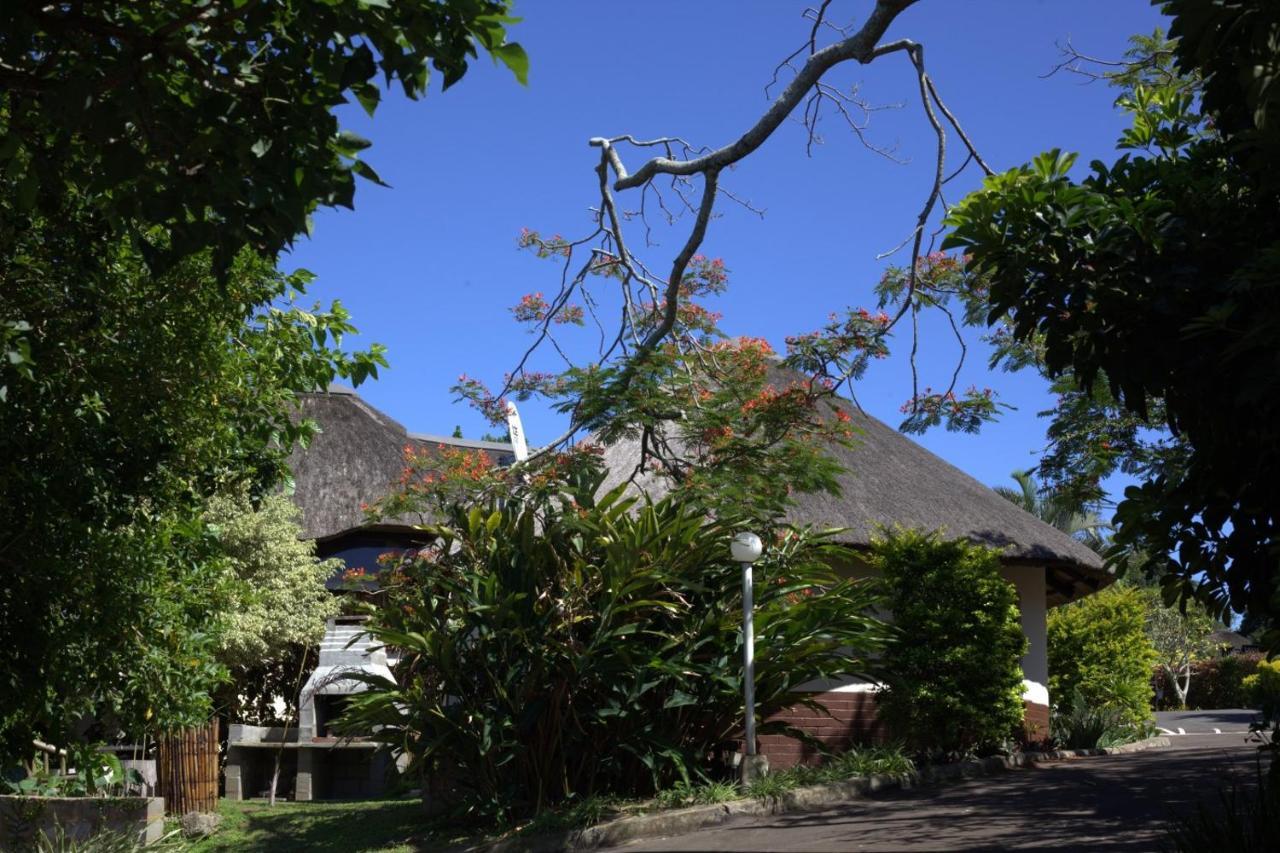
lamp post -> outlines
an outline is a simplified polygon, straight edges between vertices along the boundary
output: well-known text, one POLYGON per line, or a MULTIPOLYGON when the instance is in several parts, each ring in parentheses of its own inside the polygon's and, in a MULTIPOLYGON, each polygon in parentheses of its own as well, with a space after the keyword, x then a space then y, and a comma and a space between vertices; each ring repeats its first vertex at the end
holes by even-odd
POLYGON ((743 783, 747 784, 768 770, 767 757, 757 755, 755 730, 754 671, 753 591, 752 565, 761 555, 763 548, 760 538, 753 533, 743 532, 734 536, 731 545, 731 557, 742 565, 743 611, 744 696, 745 710, 745 752, 740 769, 743 783))

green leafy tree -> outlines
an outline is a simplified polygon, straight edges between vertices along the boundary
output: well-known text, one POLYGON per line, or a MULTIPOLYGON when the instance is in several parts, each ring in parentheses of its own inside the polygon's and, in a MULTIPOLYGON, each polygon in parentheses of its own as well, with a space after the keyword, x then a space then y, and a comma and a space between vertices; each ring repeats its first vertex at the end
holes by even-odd
MULTIPOLYGON (((371 635, 402 652, 396 683, 372 678, 369 691, 355 695, 341 723, 351 732, 370 733, 411 759, 410 773, 422 774, 430 795, 481 819, 511 820, 572 798, 603 794, 641 795, 710 773, 709 755, 731 749, 742 728, 741 568, 728 558, 734 521, 713 516, 688 492, 675 492, 656 502, 624 497, 625 485, 600 495, 603 476, 598 455, 582 451, 560 457, 504 496, 418 504, 441 521, 424 528, 436 541, 383 571, 371 635)), ((838 550, 822 535, 779 527, 756 568, 756 710, 759 717, 807 699, 796 690, 807 680, 865 672, 886 628, 868 613, 876 598, 864 582, 839 579, 830 566, 838 550)), ((465 453, 452 470, 488 482, 479 453, 465 453)), ((427 490, 414 482, 399 499, 422 501, 427 490)), ((759 728, 763 734, 781 729, 775 722, 759 728)))
POLYGON ((877 703, 892 732, 919 752, 953 758, 993 747, 1013 737, 1023 718, 1021 658, 1027 647, 1018 612, 1016 589, 1000 575, 999 552, 960 540, 943 541, 936 533, 894 531, 874 544, 870 563, 882 573, 887 606, 897 631, 882 660, 887 687, 877 703))
POLYGON ((1157 654, 1147 633, 1147 599, 1139 589, 1114 584, 1098 593, 1049 611, 1047 629, 1050 698, 1057 705, 1069 702, 1078 691, 1087 707, 1117 709, 1125 725, 1144 726, 1150 717, 1151 675, 1157 654))
POLYGON ((1193 673, 1193 663, 1213 653, 1212 635, 1218 624, 1195 601, 1187 602, 1185 611, 1165 603, 1155 589, 1148 589, 1143 591, 1147 601, 1147 634, 1157 655, 1157 663, 1170 688, 1175 694, 1179 708, 1186 708, 1193 673))
POLYGON ((0 756, 23 755, 34 735, 57 743, 85 713, 119 717, 127 729, 171 724, 163 712, 168 697, 186 696, 172 719, 189 720, 209 712, 208 674, 231 592, 223 588, 226 558, 202 517, 207 499, 223 488, 245 486, 263 495, 284 476, 287 447, 310 436, 313 427, 291 417, 297 393, 322 387, 339 376, 358 383, 384 363, 380 350, 347 352, 342 337, 353 330, 341 305, 307 311, 289 300, 305 289, 308 273, 281 274, 254 253, 243 253, 219 285, 208 254, 187 258, 161 277, 150 273, 138 253, 106 232, 90 247, 73 238, 78 228, 44 227, 39 220, 24 233, 21 253, 0 258, 0 276, 6 288, 0 316, 24 318, 33 369, 29 374, 0 365, 9 394, 0 409, 0 559, 8 579, 0 593, 0 756), (83 280, 74 258, 89 251, 110 259, 110 276, 83 280), (125 672, 129 702, 115 701, 125 672))
POLYGON ((53 217, 73 198, 95 210, 114 235, 132 240, 150 262, 170 262, 209 248, 220 270, 245 246, 272 257, 304 230, 316 206, 352 205, 355 176, 381 181, 360 153, 370 143, 340 128, 333 108, 355 99, 372 115, 381 98, 380 78, 415 99, 426 94, 432 66, 441 74, 445 89, 460 80, 480 48, 525 79, 528 61, 519 45, 506 41, 508 3, 503 0, 324 0, 280 3, 263 0, 96 0, 66 4, 16 0, 0 8, 0 168, 15 181, 0 218, 0 255, 12 251, 12 224, 36 210, 53 217))
MULTIPOLYGON (((1124 412, 1129 423, 1167 428, 1173 439, 1156 449, 1140 484, 1128 488, 1115 516, 1117 550, 1145 553, 1144 571, 1164 576, 1167 598, 1200 597, 1216 616, 1243 611, 1266 621, 1265 646, 1280 649, 1272 615, 1280 611, 1276 508, 1280 506, 1280 375, 1275 356, 1280 350, 1280 183, 1272 166, 1280 141, 1274 81, 1280 58, 1280 6, 1260 1, 1169 0, 1162 5, 1172 19, 1174 77, 1129 74, 1119 104, 1133 119, 1117 146, 1126 153, 1112 164, 1095 161, 1084 178, 1073 177, 1074 156, 1051 150, 1027 165, 993 177, 951 211, 949 245, 969 253, 968 269, 988 286, 989 320, 1002 322, 1013 341, 1034 347, 1047 375, 1069 379, 1084 402, 1124 412)), ((1080 448, 1094 474, 1114 468, 1112 448, 1101 442, 1080 448)))

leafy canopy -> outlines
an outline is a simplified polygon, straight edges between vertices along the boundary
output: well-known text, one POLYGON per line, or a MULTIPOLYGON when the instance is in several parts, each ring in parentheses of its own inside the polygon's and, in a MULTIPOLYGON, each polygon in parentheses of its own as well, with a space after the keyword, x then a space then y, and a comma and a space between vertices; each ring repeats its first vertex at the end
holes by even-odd
POLYGON ((130 238, 150 262, 168 263, 208 248, 219 270, 246 245, 272 257, 307 228, 307 218, 317 206, 352 205, 355 175, 382 182, 360 153, 371 143, 340 127, 333 108, 355 99, 372 115, 381 97, 380 77, 414 99, 426 94, 431 67, 440 72, 445 89, 459 81, 480 47, 525 80, 528 61, 518 44, 506 42, 506 27, 513 23, 506 0, 288 0, 104 0, 67 4, 15 0, 0 7, 0 168, 17 180, 9 214, 59 211, 68 195, 83 196, 119 236, 130 238))
MULTIPOLYGON (((1169 0, 1164 9, 1174 17, 1176 77, 1129 75, 1119 104, 1134 120, 1118 144, 1126 153, 1113 163, 1093 162, 1084 178, 1073 178, 1075 156, 1052 150, 1007 173, 996 175, 952 210, 947 245, 969 253, 968 268, 989 286, 989 322, 1003 321, 1015 342, 1032 346, 1048 376, 1070 379, 1081 401, 1101 401, 1104 393, 1137 427, 1167 428, 1175 440, 1136 462, 1145 480, 1127 489, 1115 515, 1117 549, 1145 553, 1147 572, 1164 575, 1167 598, 1199 596, 1217 615, 1245 611, 1271 626, 1263 641, 1270 648, 1280 647, 1273 616, 1280 611, 1280 518, 1280 287, 1280 188, 1269 158, 1280 140, 1275 108, 1280 9, 1275 3, 1169 0)), ((1099 445, 1084 453, 1103 462, 1089 473, 1105 472, 1115 456, 1099 445)), ((1131 425, 1126 435, 1142 438, 1131 425)))

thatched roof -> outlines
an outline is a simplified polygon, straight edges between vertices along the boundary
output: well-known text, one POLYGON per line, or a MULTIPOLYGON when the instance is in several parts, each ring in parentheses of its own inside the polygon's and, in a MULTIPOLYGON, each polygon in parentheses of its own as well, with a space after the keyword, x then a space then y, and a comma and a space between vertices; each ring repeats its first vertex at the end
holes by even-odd
MULTIPOLYGON (((486 450, 499 464, 509 464, 513 457, 510 444, 408 432, 405 427, 360 398, 352 389, 332 384, 327 392, 300 395, 299 417, 315 420, 321 431, 306 450, 295 449, 289 462, 295 481, 294 500, 301 510, 305 538, 324 539, 367 525, 360 505, 385 497, 404 469, 404 448, 408 445, 428 449, 444 445, 486 450)), ((418 519, 388 519, 381 527, 388 528, 415 523, 418 519)))
MULTIPOLYGON (((1058 604, 1092 592, 1111 581, 1098 555, 1075 539, 1032 516, 969 475, 842 399, 838 404, 847 411, 860 431, 852 448, 833 447, 832 452, 846 470, 840 477, 841 495, 799 494, 787 520, 823 528, 846 528, 841 541, 856 548, 866 548, 881 525, 935 530, 1001 548, 1006 562, 1046 566, 1050 604, 1058 604)), ((404 447, 410 444, 430 449, 443 444, 487 450, 500 465, 512 461, 511 445, 412 433, 345 387, 333 386, 325 393, 302 395, 299 415, 315 420, 322 430, 306 451, 296 450, 290 461, 296 484, 294 499, 303 512, 304 536, 321 540, 359 528, 369 529, 360 507, 384 497, 402 472, 404 447)), ((632 474, 638 455, 638 445, 624 441, 605 450, 612 484, 632 474)), ((653 497, 663 490, 661 482, 640 477, 640 485, 653 497)), ((383 529, 420 522, 420 519, 386 519, 383 529)))
MULTIPOLYGON (((1045 565, 1047 572, 1049 603, 1055 605, 1086 595, 1112 582, 1099 556, 1079 541, 1024 511, 985 485, 844 399, 836 401, 859 430, 852 448, 833 446, 830 451, 846 471, 838 477, 841 489, 839 496, 825 493, 797 495, 786 520, 819 528, 846 528, 839 540, 856 548, 867 548, 881 526, 942 530, 945 534, 1000 548, 1005 562, 1045 565)), ((623 442, 606 449, 605 458, 612 474, 607 486, 615 485, 633 474, 639 454, 638 443, 623 442)), ((663 486, 649 475, 636 480, 653 497, 663 486)))

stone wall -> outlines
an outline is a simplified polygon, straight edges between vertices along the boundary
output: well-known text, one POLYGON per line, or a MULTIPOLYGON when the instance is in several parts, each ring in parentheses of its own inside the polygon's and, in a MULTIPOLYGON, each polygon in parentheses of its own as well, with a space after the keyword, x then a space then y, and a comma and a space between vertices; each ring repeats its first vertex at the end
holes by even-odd
POLYGON ((128 835, 144 846, 162 838, 164 827, 164 800, 158 797, 45 797, 0 795, 0 850, 19 849, 36 841, 42 833, 49 839, 57 838, 59 827, 66 839, 81 842, 105 832, 128 835))

